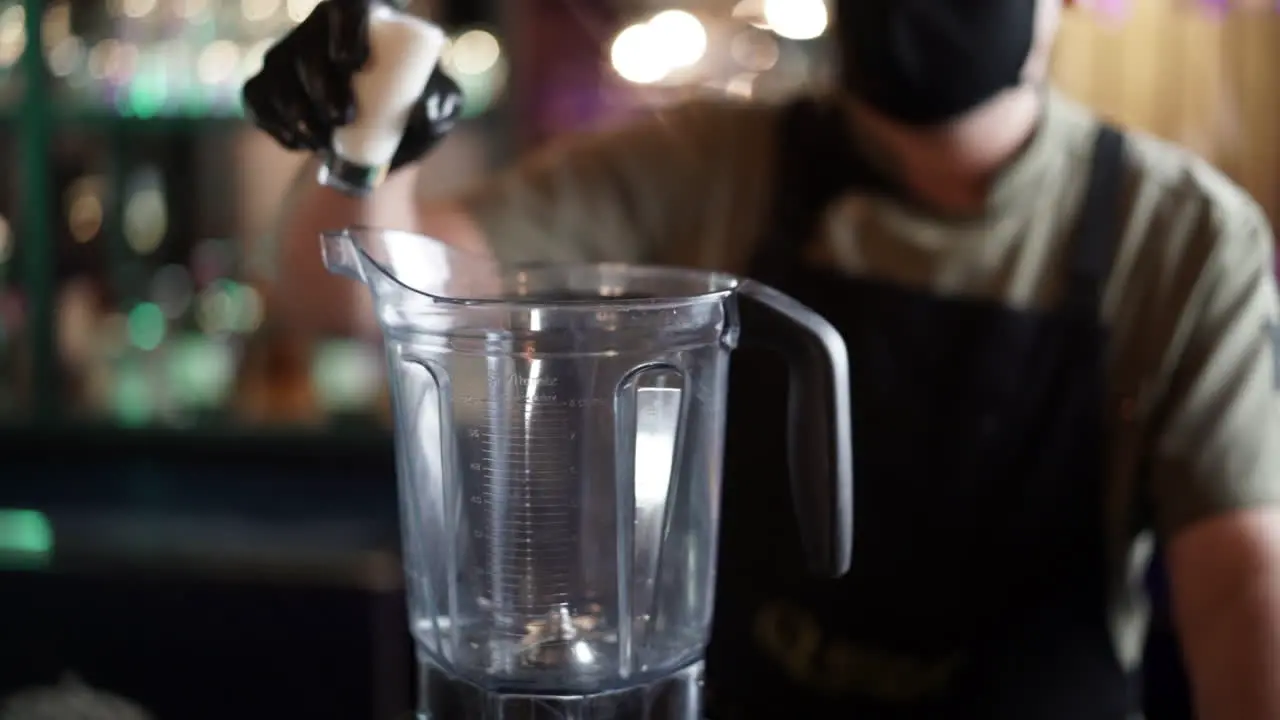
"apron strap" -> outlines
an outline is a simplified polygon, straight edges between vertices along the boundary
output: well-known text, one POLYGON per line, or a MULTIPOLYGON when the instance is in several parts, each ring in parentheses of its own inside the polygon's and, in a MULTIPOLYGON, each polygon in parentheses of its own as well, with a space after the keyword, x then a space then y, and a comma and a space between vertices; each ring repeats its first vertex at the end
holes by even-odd
POLYGON ((1068 307, 1093 310, 1095 315, 1101 303, 1102 289, 1109 276, 1113 262, 1120 228, 1121 193, 1123 184, 1125 138, 1120 131, 1109 125, 1102 125, 1095 140, 1090 167, 1090 174, 1082 206, 1071 241, 1070 261, 1065 300, 1068 307))

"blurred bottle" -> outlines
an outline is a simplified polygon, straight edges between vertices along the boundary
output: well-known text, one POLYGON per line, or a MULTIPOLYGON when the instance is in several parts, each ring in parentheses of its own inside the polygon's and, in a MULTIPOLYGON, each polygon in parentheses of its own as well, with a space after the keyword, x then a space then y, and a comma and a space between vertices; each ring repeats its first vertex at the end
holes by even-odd
POLYGON ((25 18, 25 11, 21 3, 14 0, 0 0, 0 114, 14 111, 21 96, 22 88, 19 64, 26 45, 25 18))
POLYGON ((236 375, 237 379, 234 404, 238 421, 252 425, 320 425, 326 420, 317 401, 311 376, 313 344, 299 337, 280 333, 262 333, 254 336, 246 348, 236 375))

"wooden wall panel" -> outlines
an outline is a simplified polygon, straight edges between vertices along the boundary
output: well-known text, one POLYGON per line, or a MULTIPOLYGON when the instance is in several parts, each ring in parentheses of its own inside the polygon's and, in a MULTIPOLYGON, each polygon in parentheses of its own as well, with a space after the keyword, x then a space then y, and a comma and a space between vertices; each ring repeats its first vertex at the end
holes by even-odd
POLYGON ((1192 3, 1175 0, 1132 0, 1132 13, 1123 23, 1109 22, 1083 10, 1067 10, 1057 48, 1054 69, 1057 82, 1066 92, 1120 123, 1181 143, 1204 155, 1248 189, 1268 211, 1274 223, 1280 226, 1280 16, 1264 3, 1250 3, 1219 18, 1194 9, 1192 3))

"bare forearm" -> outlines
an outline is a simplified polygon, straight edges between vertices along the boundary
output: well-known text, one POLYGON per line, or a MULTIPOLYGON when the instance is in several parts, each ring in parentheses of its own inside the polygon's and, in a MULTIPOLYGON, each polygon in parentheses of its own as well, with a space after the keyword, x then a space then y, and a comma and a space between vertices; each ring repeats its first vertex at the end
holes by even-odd
POLYGON ((1273 720, 1280 717, 1280 514, 1273 510, 1245 512, 1202 524, 1174 540, 1170 554, 1176 616, 1199 716, 1203 720, 1273 720))
POLYGON ((1274 581, 1267 587, 1253 587, 1219 609, 1216 622, 1208 623, 1197 633, 1185 635, 1188 664, 1194 687, 1198 716, 1204 720, 1269 720, 1280 717, 1280 627, 1277 623, 1276 608, 1280 607, 1280 589, 1274 581))

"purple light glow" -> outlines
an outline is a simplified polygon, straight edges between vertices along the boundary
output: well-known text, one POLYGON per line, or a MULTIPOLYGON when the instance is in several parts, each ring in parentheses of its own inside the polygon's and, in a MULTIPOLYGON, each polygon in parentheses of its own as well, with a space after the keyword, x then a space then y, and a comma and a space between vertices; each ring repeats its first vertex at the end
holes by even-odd
POLYGON ((1128 0, 1095 0, 1094 4, 1097 10, 1110 18, 1122 18, 1127 17, 1130 8, 1128 0))

